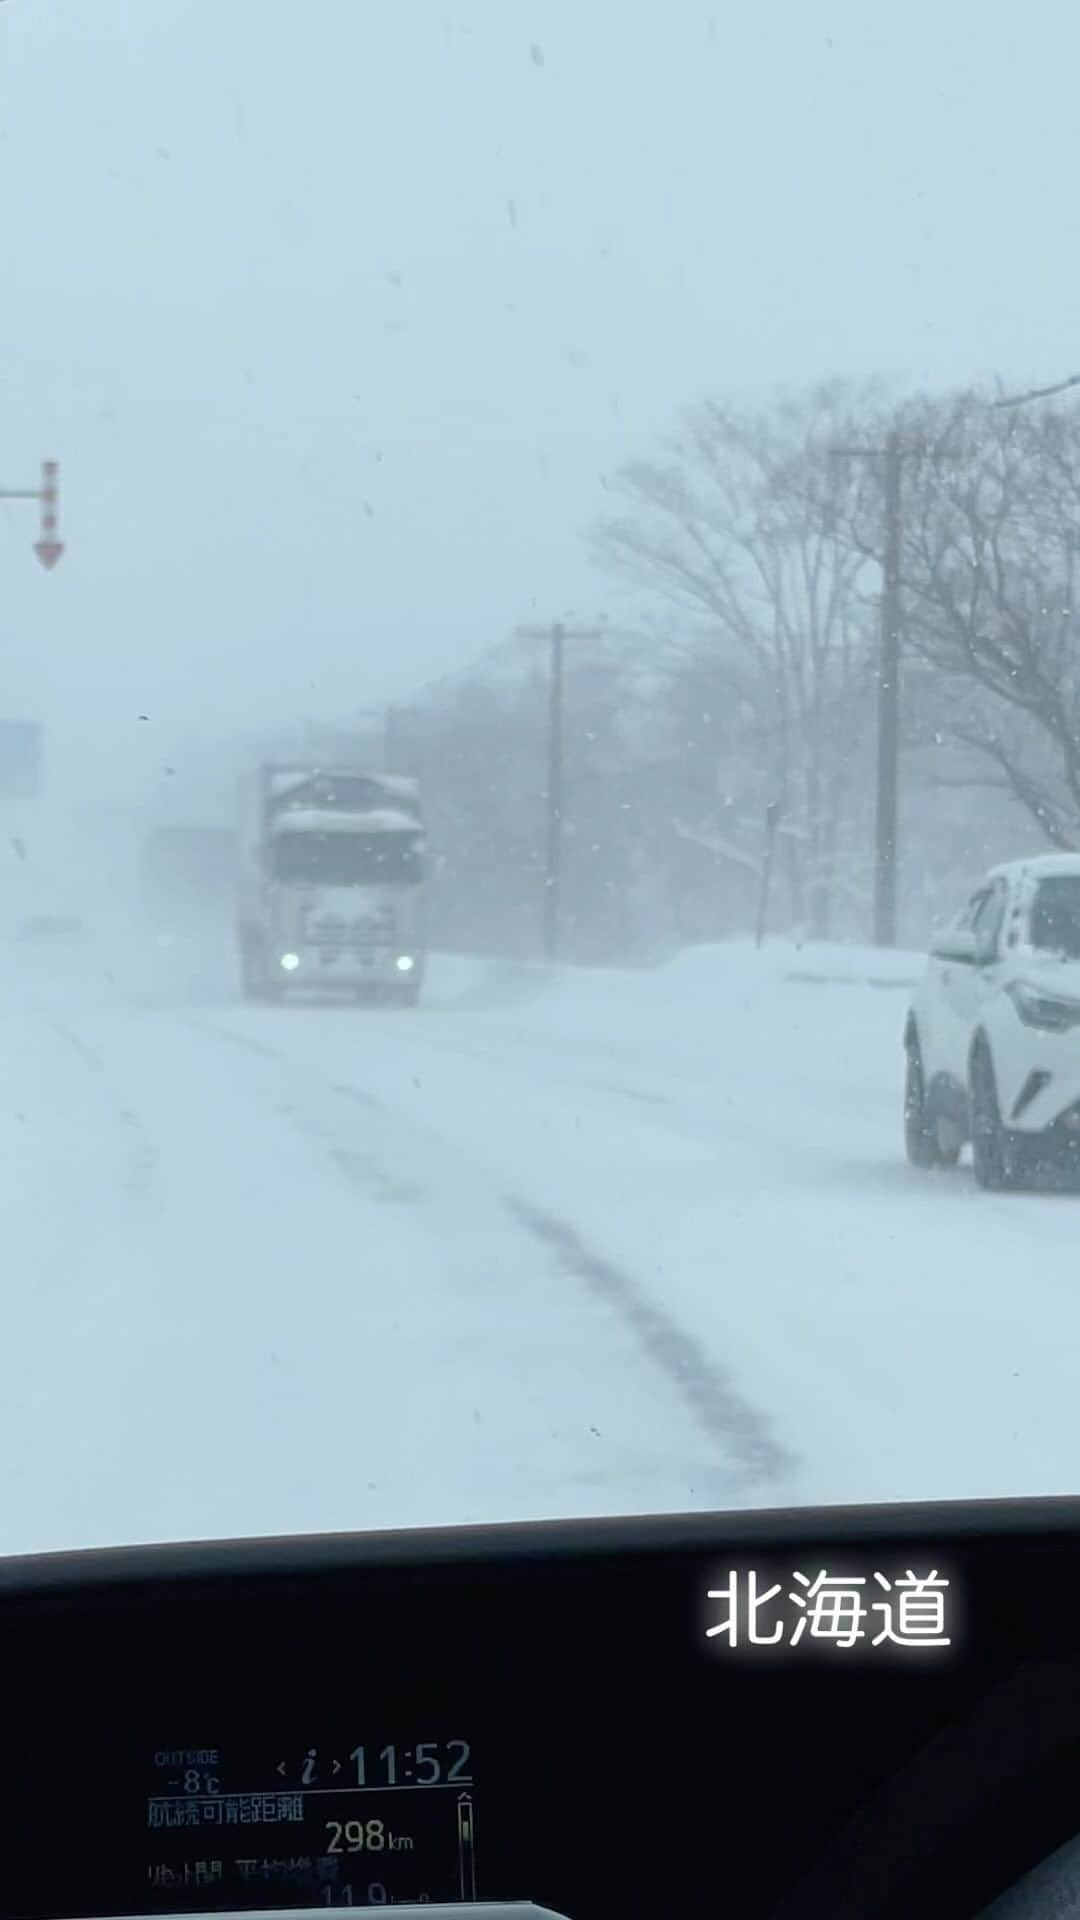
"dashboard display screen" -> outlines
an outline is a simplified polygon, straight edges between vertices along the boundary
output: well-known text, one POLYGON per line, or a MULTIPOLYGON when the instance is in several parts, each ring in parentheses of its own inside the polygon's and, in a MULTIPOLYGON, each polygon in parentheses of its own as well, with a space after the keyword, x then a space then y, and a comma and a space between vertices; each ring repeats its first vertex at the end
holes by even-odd
POLYGON ((1074 1616, 1080 1553, 1080 1501, 1072 1530, 993 1533, 977 1508, 964 1526, 951 1509, 910 1526, 903 1511, 851 1545, 843 1513, 804 1536, 802 1516, 607 1523, 478 1535, 471 1545, 451 1535, 157 1549, 44 1569, 0 1569, 0 1662, 4 1667, 5 1740, 0 1745, 0 1920, 113 1920, 335 1908, 528 1902, 582 1920, 644 1920, 741 1906, 766 1920, 822 1914, 873 1920, 970 1920, 1076 1833, 1080 1758, 1080 1648, 1074 1616), (799 1632, 809 1591, 857 1593, 872 1585, 865 1647, 844 1644, 850 1614, 822 1608, 819 1632, 799 1632), (893 1609, 903 1567, 949 1579, 946 1621, 893 1609))
POLYGON ((477 1899, 474 1791, 471 1744, 463 1738, 396 1736, 381 1728, 359 1727, 303 1745, 284 1739, 279 1746, 160 1746, 148 1755, 146 1772, 147 1908, 181 1912, 196 1907, 359 1906, 469 1901, 477 1899))

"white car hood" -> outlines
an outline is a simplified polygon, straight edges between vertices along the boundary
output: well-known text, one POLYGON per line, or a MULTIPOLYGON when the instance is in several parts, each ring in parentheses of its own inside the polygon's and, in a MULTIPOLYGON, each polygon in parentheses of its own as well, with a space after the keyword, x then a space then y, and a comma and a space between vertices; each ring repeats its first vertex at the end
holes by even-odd
POLYGON ((1029 952, 1021 969, 1021 977, 1035 985, 1042 991, 1080 1002, 1080 961, 1062 960, 1046 955, 1029 952))

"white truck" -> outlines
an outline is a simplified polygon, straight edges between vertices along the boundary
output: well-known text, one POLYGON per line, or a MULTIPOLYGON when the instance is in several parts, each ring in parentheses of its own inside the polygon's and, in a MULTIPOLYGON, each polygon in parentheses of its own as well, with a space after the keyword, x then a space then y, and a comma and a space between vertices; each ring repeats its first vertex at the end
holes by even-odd
POLYGON ((238 828, 237 936, 244 994, 248 999, 279 1000, 291 990, 348 992, 357 997, 413 1007, 419 999, 425 968, 424 891, 425 834, 417 781, 402 777, 337 768, 272 764, 259 766, 240 783, 238 828))

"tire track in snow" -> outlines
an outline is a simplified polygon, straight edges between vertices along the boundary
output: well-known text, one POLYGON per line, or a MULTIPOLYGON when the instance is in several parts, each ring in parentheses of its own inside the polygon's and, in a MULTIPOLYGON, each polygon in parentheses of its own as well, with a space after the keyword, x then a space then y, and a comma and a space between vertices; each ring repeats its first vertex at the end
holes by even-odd
POLYGON ((742 1464, 746 1481, 772 1480, 793 1472, 798 1461, 774 1439, 768 1418, 742 1398, 724 1372, 711 1363, 697 1342, 649 1298, 630 1274, 587 1246, 569 1223, 518 1197, 508 1197, 505 1204, 513 1219, 551 1251, 565 1271, 589 1285, 632 1329, 650 1360, 667 1375, 701 1426, 742 1464))
POLYGON ((422 1201, 425 1192, 419 1184, 390 1174, 379 1163, 376 1156, 345 1149, 333 1149, 332 1157, 339 1168, 349 1179, 366 1188, 382 1201, 397 1205, 410 1205, 422 1201))
POLYGON ((614 1095, 641 1105, 665 1108, 672 1108, 676 1104, 672 1096, 621 1083, 598 1080, 583 1080, 572 1084, 579 1084, 592 1090, 614 1095))
MULTIPOLYGON (((213 1024, 213 1034, 295 1075, 303 1070, 313 1090, 363 1108, 377 1118, 385 1135, 387 1122, 413 1140, 425 1139, 445 1174, 449 1155, 467 1166, 472 1180, 487 1189, 495 1206, 553 1258, 567 1277, 586 1286, 627 1329, 648 1364, 663 1375, 696 1424, 734 1467, 727 1486, 731 1492, 790 1476, 800 1463, 775 1437, 770 1420, 739 1393, 729 1375, 709 1359, 703 1347, 674 1318, 651 1300, 644 1286, 632 1274, 592 1248, 569 1222, 516 1194, 508 1194, 492 1174, 442 1133, 356 1085, 327 1078, 317 1070, 300 1069, 295 1056, 250 1035, 213 1024)), ((342 1172, 389 1202, 421 1204, 430 1194, 422 1182, 402 1179, 400 1154, 383 1163, 376 1153, 346 1150, 335 1142, 332 1122, 293 1101, 278 1108, 310 1135, 319 1137, 342 1172)), ((626 1098, 626 1087, 610 1087, 609 1092, 626 1098)), ((190 1022, 205 1032, 209 1022, 190 1022)))
MULTIPOLYGON (((278 1102, 276 1111, 324 1148, 341 1173, 355 1185, 364 1189, 377 1200, 397 1205, 416 1204, 424 1198, 424 1189, 420 1183, 402 1178, 400 1174, 384 1166, 375 1154, 335 1144, 336 1129, 328 1129, 326 1123, 292 1099, 278 1102)), ((273 1066, 288 1064, 286 1057, 273 1047, 250 1035, 214 1026, 214 1037, 226 1039, 249 1054, 273 1066)), ((346 1085, 326 1085, 329 1091, 371 1108, 378 1106, 360 1090, 346 1085)), ((197 1032, 206 1033, 207 1023, 190 1017, 183 1022, 197 1032)))
POLYGON ((39 1012, 44 1021, 100 1084, 106 1107, 127 1145, 127 1169, 122 1181, 123 1191, 145 1210, 157 1214, 162 1206, 160 1157, 156 1144, 137 1113, 123 1103, 113 1088, 106 1063, 77 1030, 63 1021, 53 1008, 40 1008, 39 1012))

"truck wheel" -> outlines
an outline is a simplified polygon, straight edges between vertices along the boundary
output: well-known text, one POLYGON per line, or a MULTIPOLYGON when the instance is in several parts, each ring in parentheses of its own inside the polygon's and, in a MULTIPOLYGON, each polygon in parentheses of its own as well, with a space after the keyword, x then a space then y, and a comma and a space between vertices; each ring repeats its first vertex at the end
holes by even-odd
POLYGON ((415 1007, 419 1001, 421 990, 421 982, 412 981, 405 984, 384 982, 368 990, 368 1004, 387 1009, 399 1009, 415 1007))
POLYGON ((254 1002, 262 999, 263 980, 261 971, 258 966, 254 951, 249 943, 245 943, 241 950, 240 959, 242 993, 245 1000, 254 1002))
POLYGON ((262 951, 251 942, 243 947, 241 959, 243 996, 246 1000, 259 1003, 277 1003, 282 999, 284 992, 283 985, 271 976, 266 968, 262 951))

